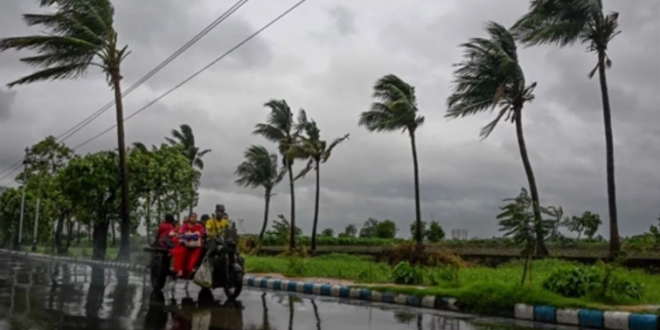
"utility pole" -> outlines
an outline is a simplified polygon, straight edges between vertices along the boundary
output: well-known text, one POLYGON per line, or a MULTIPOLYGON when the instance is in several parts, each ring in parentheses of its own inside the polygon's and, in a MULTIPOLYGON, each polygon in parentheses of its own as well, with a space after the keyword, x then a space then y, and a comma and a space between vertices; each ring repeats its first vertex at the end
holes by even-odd
MULTIPOLYGON (((32 252, 36 252, 37 248, 38 223, 39 217, 40 205, 41 189, 43 180, 43 176, 42 175, 39 179, 39 185, 37 197, 36 207, 36 211, 34 223, 33 238, 32 252)), ((41 159, 38 165, 43 166, 44 162, 41 159)), ((44 173, 39 173, 42 174, 44 173)))
MULTIPOLYGON (((26 193, 27 183, 27 178, 24 178, 25 182, 24 181, 23 188, 21 202, 21 207, 19 224, 18 241, 18 247, 17 247, 20 251, 20 245, 22 241, 23 219, 24 221, 24 210, 26 193)), ((23 162, 24 168, 24 170, 27 169, 27 159, 29 151, 29 148, 26 147, 25 151, 26 155, 23 162)))

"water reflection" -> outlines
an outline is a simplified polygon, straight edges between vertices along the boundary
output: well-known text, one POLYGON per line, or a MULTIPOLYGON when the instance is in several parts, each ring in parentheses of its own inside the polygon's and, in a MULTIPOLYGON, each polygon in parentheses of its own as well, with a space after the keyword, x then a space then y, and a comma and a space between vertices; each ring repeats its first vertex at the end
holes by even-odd
POLYGON ((204 330, 243 330, 243 312, 245 308, 240 301, 233 302, 229 301, 222 302, 221 300, 215 298, 212 292, 208 290, 201 290, 198 294, 197 301, 190 297, 184 297, 178 305, 176 299, 172 298, 167 301, 163 293, 157 292, 151 294, 149 303, 149 307, 146 314, 144 326, 144 330, 181 330, 185 329, 204 330))

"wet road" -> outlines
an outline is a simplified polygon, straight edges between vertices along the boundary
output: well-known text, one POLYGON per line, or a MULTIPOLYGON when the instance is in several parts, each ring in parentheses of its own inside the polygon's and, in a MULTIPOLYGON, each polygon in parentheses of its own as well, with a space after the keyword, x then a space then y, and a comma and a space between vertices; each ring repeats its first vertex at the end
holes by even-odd
POLYGON ((188 287, 183 283, 170 284, 163 294, 152 293, 146 276, 140 273, 82 265, 58 263, 0 255, 0 330, 67 330, 71 329, 108 330, 319 330, 402 330, 525 329, 540 327, 551 329, 556 327, 511 320, 477 318, 464 315, 378 304, 354 303, 327 297, 319 297, 246 289, 236 304, 225 303, 220 289, 213 294, 208 291, 201 291, 192 282, 188 287))

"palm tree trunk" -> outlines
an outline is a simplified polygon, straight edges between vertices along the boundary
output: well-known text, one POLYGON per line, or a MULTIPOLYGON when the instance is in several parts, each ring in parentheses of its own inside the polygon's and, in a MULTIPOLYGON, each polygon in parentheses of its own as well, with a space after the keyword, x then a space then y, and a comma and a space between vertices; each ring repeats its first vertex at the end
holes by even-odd
POLYGON ((415 135, 415 130, 409 130, 411 142, 413 160, 414 170, 414 181, 415 197, 416 219, 416 232, 415 237, 417 244, 421 246, 423 244, 422 229, 422 223, 420 194, 419 179, 418 160, 415 135))
POLYGON ((291 162, 288 160, 284 160, 286 161, 289 178, 290 192, 291 197, 290 204, 291 210, 290 223, 291 227, 290 238, 290 249, 292 250, 296 248, 296 232, 295 209, 295 196, 294 181, 291 162))
POLYGON ((146 237, 150 237, 151 233, 151 194, 150 190, 147 194, 146 203, 146 214, 145 221, 146 233, 146 237))
POLYGON ((606 75, 606 67, 605 63, 606 59, 605 49, 598 51, 598 68, 603 108, 606 149, 606 172, 607 180, 608 206, 610 225, 610 254, 613 256, 619 253, 621 248, 618 226, 618 220, 616 196, 615 173, 614 151, 613 140, 613 132, 611 118, 611 110, 606 75))
POLYGON ((541 215, 540 200, 535 178, 529 158, 524 137, 522 123, 522 106, 515 109, 514 119, 516 128, 516 134, 520 152, 528 182, 533 205, 533 210, 535 219, 536 245, 537 254, 541 256, 547 256, 549 253, 545 245, 544 239, 545 237, 541 224, 542 220, 541 215))
MULTIPOLYGON (((192 189, 192 193, 189 210, 189 214, 187 215, 191 215, 193 213, 195 201, 195 183, 193 182, 191 182, 192 189)), ((191 168, 194 170, 194 158, 190 163, 191 168)))
POLYGON ((315 205, 313 225, 312 235, 311 242, 311 250, 313 254, 316 250, 316 240, 318 224, 319 209, 320 197, 320 161, 316 159, 316 184, 315 201, 315 205))
POLYGON ((269 210, 271 194, 271 189, 267 188, 265 192, 265 197, 264 195, 265 200, 265 204, 264 217, 263 225, 259 236, 259 241, 261 242, 262 241, 264 236, 267 229, 268 220, 269 214, 269 210))
POLYGON ((127 173, 127 160, 125 142, 124 122, 123 107, 120 82, 121 78, 119 67, 112 68, 111 76, 114 92, 116 108, 118 146, 120 163, 121 189, 121 208, 120 212, 121 220, 120 225, 121 239, 120 248, 117 257, 118 260, 128 260, 130 257, 130 231, 129 192, 129 187, 127 173))

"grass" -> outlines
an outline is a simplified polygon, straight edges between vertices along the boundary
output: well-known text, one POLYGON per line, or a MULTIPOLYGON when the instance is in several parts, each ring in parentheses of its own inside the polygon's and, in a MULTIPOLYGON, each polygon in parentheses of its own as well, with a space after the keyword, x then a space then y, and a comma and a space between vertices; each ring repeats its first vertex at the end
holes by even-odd
MULTIPOLYGON (((619 270, 625 278, 645 285, 641 300, 633 301, 629 299, 613 298, 603 299, 594 297, 568 298, 557 295, 542 288, 543 281, 557 268, 577 265, 566 261, 556 260, 541 260, 533 262, 531 286, 520 287, 523 262, 511 262, 492 269, 480 266, 458 269, 458 280, 443 280, 443 274, 447 274, 447 269, 439 268, 425 268, 424 288, 405 286, 390 286, 392 267, 386 264, 372 262, 368 257, 334 254, 305 259, 277 257, 246 256, 246 272, 251 273, 278 273, 288 277, 318 277, 351 280, 357 283, 369 284, 369 289, 420 296, 431 295, 457 298, 463 306, 476 312, 488 312, 510 310, 516 302, 537 305, 542 304, 565 307, 604 309, 612 309, 620 305, 660 304, 660 276, 646 273, 640 270, 619 270)), ((355 287, 367 287, 356 283, 355 287)))

